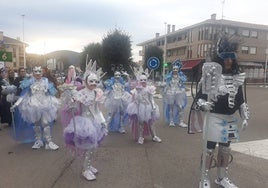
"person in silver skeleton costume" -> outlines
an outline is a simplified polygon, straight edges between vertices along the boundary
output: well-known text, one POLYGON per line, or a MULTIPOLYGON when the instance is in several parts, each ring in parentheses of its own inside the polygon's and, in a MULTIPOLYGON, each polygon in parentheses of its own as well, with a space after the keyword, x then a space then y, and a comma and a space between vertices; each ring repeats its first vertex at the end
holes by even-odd
POLYGON ((143 144, 144 142, 144 136, 151 134, 153 142, 157 142, 159 143, 163 141, 156 135, 156 128, 154 123, 156 119, 160 117, 159 109, 153 98, 153 94, 155 93, 155 87, 151 85, 147 85, 147 80, 148 70, 147 73, 143 74, 141 70, 142 69, 140 66, 140 71, 134 71, 135 75, 138 80, 138 82, 135 88, 131 92, 133 96, 133 101, 128 105, 127 110, 131 124, 133 137, 134 137, 138 144, 143 144))
POLYGON ((128 82, 124 82, 126 81, 121 77, 121 72, 117 71, 115 71, 114 75, 115 76, 110 79, 106 80, 104 83, 106 87, 105 93, 106 95, 105 106, 108 111, 108 116, 107 121, 109 129, 109 131, 123 133, 123 134, 126 132, 123 126, 124 126, 124 121, 126 118, 126 108, 131 99, 131 95, 128 90, 129 90, 129 83, 128 83, 130 79, 128 74, 125 72, 123 72, 123 75, 127 77, 128 82))
MULTIPOLYGON (((222 67, 222 73, 218 90, 217 97, 207 102, 207 96, 202 93, 202 84, 194 101, 196 104, 196 110, 210 111, 205 127, 208 125, 206 134, 207 146, 205 159, 204 163, 205 165, 204 177, 205 177, 204 181, 200 184, 199 188, 210 188, 211 186, 209 175, 209 171, 212 167, 212 163, 214 159, 215 152, 215 148, 218 142, 218 150, 216 163, 217 169, 217 178, 215 183, 225 188, 238 188, 228 177, 228 166, 232 158, 230 152, 230 144, 233 140, 237 141, 239 138, 239 128, 238 126, 241 122, 242 130, 248 125, 249 113, 247 105, 244 100, 242 88, 245 78, 245 73, 240 73, 236 59, 235 49, 236 45, 231 40, 226 37, 220 39, 217 56, 214 61, 220 63, 222 67), (240 113, 241 121, 234 115, 238 109, 240 113)), ((193 121, 192 117, 190 115, 190 121, 193 121)))
POLYGON ((49 82, 47 78, 42 77, 42 71, 41 67, 34 67, 33 72, 33 77, 28 79, 23 80, 20 85, 20 88, 23 89, 22 94, 16 102, 11 108, 11 111, 15 111, 14 110, 17 106, 24 121, 34 125, 33 127, 35 134, 35 142, 31 149, 38 149, 44 146, 42 135, 44 137, 45 143, 45 149, 56 150, 60 147, 52 141, 51 132, 51 128, 50 124, 51 124, 56 120, 57 116, 57 111, 60 103, 59 102, 55 95, 57 91, 53 85, 53 84, 49 82))
POLYGON ((182 64, 181 62, 176 62, 178 63, 174 63, 172 71, 166 75, 166 79, 165 77, 166 83, 162 86, 165 86, 163 92, 164 100, 163 98, 164 106, 164 113, 166 121, 169 122, 169 126, 173 126, 173 127, 177 124, 181 127, 185 128, 188 126, 183 122, 184 108, 186 107, 187 101, 186 91, 185 90, 184 83, 187 79, 187 78, 183 73, 181 70, 182 64))
POLYGON ((89 72, 85 72, 85 88, 79 91, 73 90, 71 99, 73 104, 70 104, 69 109, 73 111, 80 112, 78 115, 73 113, 73 117, 68 125, 63 129, 66 146, 79 154, 84 156, 84 159, 82 175, 89 181, 96 179, 96 175, 99 171, 91 165, 91 161, 92 155, 93 150, 98 147, 100 143, 107 134, 107 126, 106 121, 102 113, 99 108, 99 104, 104 102, 105 98, 103 92, 100 88, 97 88, 100 78, 98 73, 101 73, 96 71, 96 62, 90 61, 86 68, 89 72))

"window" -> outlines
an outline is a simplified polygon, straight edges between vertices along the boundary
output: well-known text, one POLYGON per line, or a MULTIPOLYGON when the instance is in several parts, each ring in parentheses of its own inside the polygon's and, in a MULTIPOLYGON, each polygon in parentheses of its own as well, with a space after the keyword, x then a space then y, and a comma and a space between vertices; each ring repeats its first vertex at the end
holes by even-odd
POLYGON ((230 29, 229 27, 228 32, 230 35, 234 35, 236 33, 235 29, 231 28, 230 29))
POLYGON ((258 36, 258 35, 257 31, 251 31, 251 37, 253 38, 257 38, 258 36))
POLYGON ((248 54, 249 52, 249 47, 245 46, 242 46, 241 49, 242 54, 248 54))
POLYGON ((242 36, 249 37, 249 30, 242 30, 242 36))
POLYGON ((252 54, 256 54, 256 47, 250 47, 250 49, 249 53, 252 54))

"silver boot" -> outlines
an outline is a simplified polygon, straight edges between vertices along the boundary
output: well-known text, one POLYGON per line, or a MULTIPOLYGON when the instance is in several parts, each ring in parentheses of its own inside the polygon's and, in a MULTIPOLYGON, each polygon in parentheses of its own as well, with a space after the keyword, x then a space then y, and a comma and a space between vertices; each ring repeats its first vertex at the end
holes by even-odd
POLYGON ((40 126, 36 126, 36 124, 33 128, 35 133, 35 142, 33 146, 32 145, 32 149, 39 149, 44 146, 42 139, 41 127, 40 126))
POLYGON ((91 157, 92 153, 91 151, 87 151, 85 154, 85 158, 84 161, 82 174, 88 181, 92 181, 96 179, 96 178, 95 174, 98 173, 98 170, 95 168, 91 166, 91 157))
POLYGON ((231 155, 230 154, 230 148, 228 147, 219 145, 218 151, 217 162, 217 176, 218 176, 216 180, 215 179, 215 183, 225 188, 238 188, 235 184, 231 182, 231 181, 228 177, 228 168, 229 160, 231 155))
POLYGON ((50 126, 46 126, 45 128, 44 126, 44 136, 46 140, 46 142, 45 149, 50 150, 56 150, 60 147, 57 145, 53 142, 52 141, 51 133, 50 128, 50 126))
MULTIPOLYGON (((201 180, 199 184, 199 188, 211 188, 210 178, 209 173, 209 171, 212 167, 213 158, 214 154, 214 150, 212 149, 207 149, 206 153, 205 164, 205 170, 206 171, 202 172, 202 176, 201 180)), ((201 165, 202 167, 202 162, 201 165)))

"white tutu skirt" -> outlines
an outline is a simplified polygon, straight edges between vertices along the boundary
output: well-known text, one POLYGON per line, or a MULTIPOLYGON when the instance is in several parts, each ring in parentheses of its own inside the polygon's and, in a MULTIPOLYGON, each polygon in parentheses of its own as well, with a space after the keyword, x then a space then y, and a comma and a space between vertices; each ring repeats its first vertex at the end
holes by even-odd
POLYGON ((137 115, 139 122, 148 122, 152 120, 153 121, 157 120, 160 116, 160 114, 158 106, 156 104, 156 108, 157 109, 153 110, 151 105, 144 104, 142 103, 138 104, 134 102, 132 102, 128 105, 127 110, 128 115, 132 116, 133 115, 137 115))
POLYGON ((187 98, 186 93, 184 92, 179 92, 181 93, 173 94, 167 94, 165 99, 165 103, 168 104, 172 105, 174 104, 180 106, 182 108, 186 106, 187 98))
POLYGON ((93 121, 89 118, 80 116, 75 116, 70 122, 67 127, 63 130, 66 145, 70 147, 74 147, 79 149, 80 150, 87 150, 92 149, 97 147, 103 139, 106 133, 104 127, 103 129, 99 122, 93 121))
POLYGON ((55 97, 53 96, 41 95, 43 96, 37 95, 39 96, 31 95, 33 96, 28 96, 24 97, 24 98, 19 106, 19 109, 23 120, 29 123, 33 123, 37 122, 41 120, 41 123, 46 124, 47 124, 53 121, 57 118, 57 111, 60 104, 59 100, 55 97))

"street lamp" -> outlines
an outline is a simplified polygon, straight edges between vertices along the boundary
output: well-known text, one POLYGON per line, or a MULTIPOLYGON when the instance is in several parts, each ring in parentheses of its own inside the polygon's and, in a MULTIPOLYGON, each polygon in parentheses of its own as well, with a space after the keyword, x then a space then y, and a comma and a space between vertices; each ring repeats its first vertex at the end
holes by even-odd
MULTIPOLYGON (((264 86, 266 86, 266 84, 267 80, 266 82, 267 76, 267 68, 268 54, 268 48, 267 48, 266 47, 265 54, 266 58, 265 62, 264 73, 264 86)), ((267 46, 268 47, 268 44, 267 46)))
POLYGON ((166 58, 167 44, 167 24, 165 21, 164 25, 165 23, 165 30, 164 45, 164 52, 163 56, 164 54, 163 59, 163 64, 162 77, 164 83, 165 75, 165 66, 164 66, 166 62, 166 58))
POLYGON ((25 48, 24 35, 24 19, 25 15, 24 14, 20 15, 22 16, 22 20, 23 24, 22 22, 23 26, 23 60, 24 64, 23 65, 25 70, 26 68, 26 59, 25 48))

